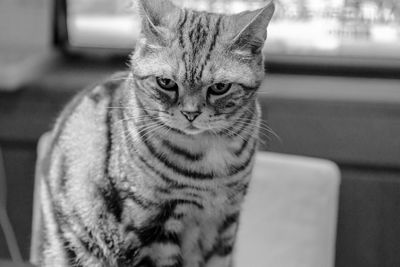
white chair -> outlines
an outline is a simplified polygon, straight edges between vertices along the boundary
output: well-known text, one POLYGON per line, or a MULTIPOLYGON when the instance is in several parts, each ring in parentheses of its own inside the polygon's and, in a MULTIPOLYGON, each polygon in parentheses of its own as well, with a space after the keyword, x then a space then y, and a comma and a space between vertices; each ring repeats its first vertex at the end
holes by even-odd
POLYGON ((41 217, 39 189, 42 175, 42 162, 44 158, 50 144, 50 132, 47 132, 40 138, 37 147, 37 158, 36 163, 35 176, 33 200, 32 225, 32 229, 30 249, 30 263, 35 264, 39 264, 39 258, 40 248, 42 241, 42 219, 41 217))
MULTIPOLYGON (((252 180, 242 213, 238 240, 236 246, 235 267, 334 267, 334 262, 338 197, 340 175, 338 169, 334 163, 324 160, 262 152, 258 152, 252 180)), ((48 144, 48 136, 44 135, 39 142, 38 151, 38 160, 36 172, 32 233, 31 256, 31 263, 37 263, 38 247, 40 243, 40 216, 38 201, 38 183, 41 171, 41 160, 48 144)))
POLYGON ((243 208, 236 247, 236 254, 235 267, 334 267, 336 233, 338 198, 340 179, 339 171, 336 165, 329 161, 317 159, 271 153, 259 152, 257 157, 249 192, 243 208))

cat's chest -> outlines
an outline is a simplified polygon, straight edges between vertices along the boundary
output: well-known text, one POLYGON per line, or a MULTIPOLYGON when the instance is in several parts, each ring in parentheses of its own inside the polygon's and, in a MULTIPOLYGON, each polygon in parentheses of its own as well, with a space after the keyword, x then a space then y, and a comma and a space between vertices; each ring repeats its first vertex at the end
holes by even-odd
MULTIPOLYGON (((224 176, 227 172, 228 168, 238 160, 238 159, 234 152, 240 145, 235 142, 228 142, 225 140, 208 140, 203 143, 199 142, 195 143, 186 143, 182 145, 188 148, 192 153, 199 154, 203 155, 201 159, 196 161, 188 162, 184 162, 187 168, 200 171, 207 173, 213 173, 217 176, 224 176)), ((179 161, 181 158, 176 158, 175 160, 179 161)))
POLYGON ((223 144, 216 144, 214 145, 209 147, 206 152, 205 155, 204 160, 202 163, 204 166, 209 168, 215 172, 217 172, 225 170, 227 166, 228 166, 237 159, 233 156, 232 149, 231 149, 227 146, 223 144))

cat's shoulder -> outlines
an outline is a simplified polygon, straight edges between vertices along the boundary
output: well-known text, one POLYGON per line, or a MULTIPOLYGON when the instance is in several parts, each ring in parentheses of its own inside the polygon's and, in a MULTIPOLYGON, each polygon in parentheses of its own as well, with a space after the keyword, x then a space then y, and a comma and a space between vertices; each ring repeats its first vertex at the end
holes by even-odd
POLYGON ((105 101, 109 102, 112 97, 117 89, 124 85, 129 76, 129 72, 119 72, 114 74, 99 82, 87 87, 76 95, 67 105, 60 116, 61 119, 66 118, 66 119, 81 105, 85 105, 90 104, 95 107, 100 103, 105 101))
POLYGON ((58 140, 62 136, 73 138, 77 137, 79 140, 86 137, 93 136, 93 133, 98 132, 107 126, 107 116, 112 106, 113 99, 118 90, 123 86, 128 78, 129 74, 128 72, 119 72, 96 84, 88 87, 77 94, 65 107, 59 116, 53 128, 53 135, 54 141, 58 140))

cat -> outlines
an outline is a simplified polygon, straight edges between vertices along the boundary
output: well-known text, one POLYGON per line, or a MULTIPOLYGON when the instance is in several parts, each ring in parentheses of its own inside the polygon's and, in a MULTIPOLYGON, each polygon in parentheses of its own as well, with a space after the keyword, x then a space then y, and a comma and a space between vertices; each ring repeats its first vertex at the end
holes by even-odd
POLYGON ((42 176, 40 188, 42 215, 42 237, 39 266, 71 266, 200 267, 231 267, 241 206, 250 181, 260 126, 260 108, 255 95, 264 77, 264 62, 262 52, 267 33, 267 27, 274 11, 273 1, 261 9, 230 15, 201 12, 179 8, 167 0, 138 0, 137 4, 142 22, 141 36, 131 57, 129 70, 115 75, 103 82, 81 92, 68 104, 59 117, 52 131, 48 149, 42 163, 42 176))

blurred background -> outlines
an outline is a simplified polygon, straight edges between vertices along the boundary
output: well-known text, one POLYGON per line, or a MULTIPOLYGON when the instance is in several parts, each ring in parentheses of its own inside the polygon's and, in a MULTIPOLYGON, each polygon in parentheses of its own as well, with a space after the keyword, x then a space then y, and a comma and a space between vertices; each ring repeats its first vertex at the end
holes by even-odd
MULTIPOLYGON (((266 80, 260 90, 263 118, 279 137, 264 140, 262 150, 328 159, 339 165, 342 176, 339 199, 335 267, 400 267, 400 133, 400 2, 396 0, 275 0, 277 10, 268 30, 268 40, 264 49, 267 73, 266 80)), ((32 205, 37 140, 45 132, 49 130, 60 110, 76 92, 116 71, 126 69, 127 57, 134 47, 139 33, 138 15, 129 0, 0 0, 0 153, 0 194, 6 197, 8 212, 24 258, 28 259, 31 233, 32 205)), ((174 0, 176 4, 199 10, 233 13, 261 7, 269 1, 258 0, 174 0)), ((3 235, 0 231, 0 259, 11 258, 3 235)))
MULTIPOLYGON (((310 55, 317 55, 377 57, 385 58, 400 57, 397 52, 400 38, 400 2, 392 0, 377 0, 373 1, 351 0, 276 0, 277 10, 270 28, 267 52, 273 54, 295 55, 299 54, 310 55)), ((139 21, 135 9, 127 7, 127 0, 121 0, 112 1, 102 0, 83 1, 78 0, 68 0, 70 10, 68 22, 70 45, 84 47, 98 47, 131 48, 139 33, 138 29, 139 21)), ((268 1, 258 0, 239 1, 223 0, 218 1, 202 0, 197 1, 181 0, 175 0, 175 4, 199 10, 206 10, 214 12, 237 13, 245 10, 261 8, 268 1)))

